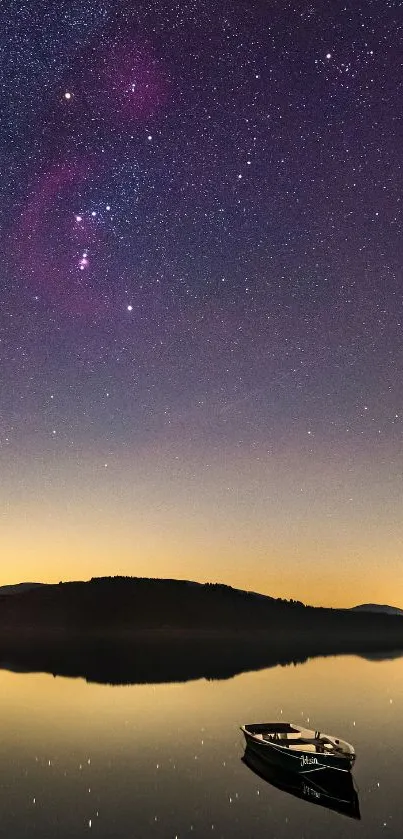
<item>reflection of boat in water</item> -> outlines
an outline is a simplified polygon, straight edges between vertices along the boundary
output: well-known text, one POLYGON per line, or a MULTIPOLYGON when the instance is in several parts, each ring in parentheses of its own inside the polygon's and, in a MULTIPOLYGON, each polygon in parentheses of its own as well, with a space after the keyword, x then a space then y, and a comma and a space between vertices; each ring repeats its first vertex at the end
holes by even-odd
POLYGON ((259 756, 256 751, 247 746, 242 759, 243 763, 257 775, 274 787, 302 799, 355 819, 360 819, 359 801, 351 773, 347 772, 338 773, 324 769, 313 775, 307 776, 287 770, 277 764, 259 756))
POLYGON ((355 760, 355 752, 353 747, 344 741, 329 735, 286 722, 248 724, 241 726, 248 746, 254 749, 263 757, 276 762, 291 771, 311 775, 316 772, 326 769, 339 772, 349 772, 355 760))

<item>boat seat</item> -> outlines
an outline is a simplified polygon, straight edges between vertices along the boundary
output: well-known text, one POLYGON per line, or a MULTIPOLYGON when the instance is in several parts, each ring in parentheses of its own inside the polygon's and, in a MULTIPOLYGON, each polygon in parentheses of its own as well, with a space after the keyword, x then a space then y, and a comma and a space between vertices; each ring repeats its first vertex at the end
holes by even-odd
POLYGON ((319 738, 300 738, 292 742, 293 744, 302 745, 311 745, 325 747, 330 747, 333 749, 338 749, 331 741, 319 738))
POLYGON ((341 748, 334 744, 330 740, 323 738, 302 738, 304 737, 292 738, 282 737, 277 734, 261 734, 263 741, 274 742, 288 746, 300 746, 307 745, 318 746, 330 748, 335 751, 343 751, 341 748))

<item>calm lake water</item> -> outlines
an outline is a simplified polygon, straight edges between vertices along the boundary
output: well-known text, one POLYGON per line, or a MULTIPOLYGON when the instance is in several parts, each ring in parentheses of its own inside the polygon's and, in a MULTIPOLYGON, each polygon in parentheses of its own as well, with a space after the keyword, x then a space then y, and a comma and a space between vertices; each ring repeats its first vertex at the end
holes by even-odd
POLYGON ((7 839, 94 836, 117 838, 183 839, 187 837, 213 837, 263 839, 303 839, 359 836, 371 839, 382 836, 403 837, 403 658, 375 662, 352 656, 313 660, 303 664, 244 674, 227 681, 199 681, 179 684, 115 687, 43 675, 0 672, 0 759, 1 831, 7 839), (245 746, 239 727, 240 723, 282 718, 339 736, 354 744, 357 754, 354 776, 361 810, 361 822, 284 792, 262 780, 241 761, 245 746))

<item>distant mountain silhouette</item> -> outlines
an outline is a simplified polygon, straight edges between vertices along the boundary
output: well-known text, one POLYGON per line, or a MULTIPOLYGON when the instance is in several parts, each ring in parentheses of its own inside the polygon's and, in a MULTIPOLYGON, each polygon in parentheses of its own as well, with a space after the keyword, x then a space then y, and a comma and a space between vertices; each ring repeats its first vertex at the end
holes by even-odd
POLYGON ((391 606, 387 605, 369 604, 364 604, 352 607, 351 611, 371 612, 376 613, 385 613, 391 615, 398 615, 403 616, 403 610, 396 607, 391 606))
POLYGON ((5 595, 18 593, 35 588, 41 587, 46 584, 40 583, 29 582, 25 582, 13 585, 8 585, 0 586, 0 596, 4 594, 5 595))

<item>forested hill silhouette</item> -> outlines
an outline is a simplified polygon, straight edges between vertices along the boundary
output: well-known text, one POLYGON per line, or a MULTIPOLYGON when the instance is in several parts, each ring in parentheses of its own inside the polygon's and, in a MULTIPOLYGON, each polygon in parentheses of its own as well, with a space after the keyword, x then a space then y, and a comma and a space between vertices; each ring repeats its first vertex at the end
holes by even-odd
POLYGON ((306 611, 302 603, 277 599, 215 583, 203 584, 184 580, 126 577, 117 576, 94 578, 87 582, 68 582, 15 591, 14 595, 0 596, 0 627, 5 626, 57 627, 67 629, 95 628, 100 629, 164 629, 168 628, 191 629, 208 629, 267 628, 275 621, 296 609, 306 611))
POLYGON ((112 632, 116 631, 175 630, 256 631, 306 631, 355 632, 365 631, 395 635, 403 641, 403 618, 388 615, 306 606, 299 601, 278 599, 213 583, 204 584, 182 580, 123 577, 92 578, 89 582, 72 582, 45 585, 27 590, 17 590, 15 594, 0 596, 0 630, 11 629, 82 631, 112 632))
POLYGON ((379 657, 403 649, 403 618, 389 615, 308 607, 299 602, 277 599, 216 584, 205 584, 176 580, 114 577, 43 586, 0 595, 0 667, 20 671, 48 672, 57 675, 82 677, 88 680, 118 684, 179 681, 200 678, 227 678, 241 672, 300 661, 312 656, 356 653, 379 657))

